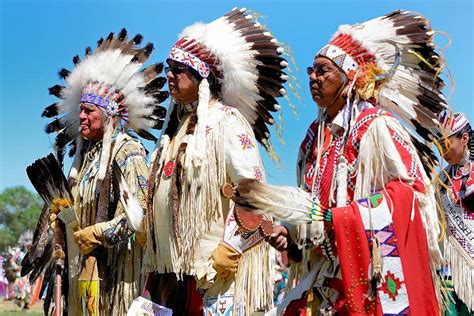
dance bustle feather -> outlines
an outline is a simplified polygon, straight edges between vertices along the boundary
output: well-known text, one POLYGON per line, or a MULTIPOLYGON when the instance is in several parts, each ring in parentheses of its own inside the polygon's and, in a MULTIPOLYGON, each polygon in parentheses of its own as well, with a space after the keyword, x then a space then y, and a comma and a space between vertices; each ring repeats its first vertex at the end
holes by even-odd
POLYGON ((275 217, 280 220, 294 225, 311 222, 310 218, 312 205, 311 195, 307 192, 299 188, 278 186, 269 185, 259 181, 250 179, 245 179, 240 181, 236 189, 236 203, 247 210, 252 210, 262 214, 266 214, 275 217))
MULTIPOLYGON (((34 282, 44 271, 45 277, 42 289, 43 293, 47 287, 48 292, 44 304, 44 312, 48 315, 53 296, 53 291, 55 288, 55 279, 58 272, 61 276, 63 293, 67 293, 67 265, 64 264, 66 251, 65 228, 62 223, 56 220, 51 221, 50 213, 57 213, 69 208, 72 203, 72 199, 66 179, 54 155, 51 154, 46 157, 37 160, 31 165, 26 168, 27 174, 32 184, 45 203, 35 231, 32 246, 22 261, 22 276, 26 275, 31 272, 30 277, 30 282, 34 282)), ((64 301, 64 299, 59 299, 59 301, 64 301)), ((57 309, 60 304, 56 304, 57 309)))
POLYGON ((144 232, 144 219, 145 215, 138 201, 131 191, 128 184, 125 179, 119 167, 115 161, 113 170, 117 181, 119 185, 119 197, 130 225, 135 232, 144 232))

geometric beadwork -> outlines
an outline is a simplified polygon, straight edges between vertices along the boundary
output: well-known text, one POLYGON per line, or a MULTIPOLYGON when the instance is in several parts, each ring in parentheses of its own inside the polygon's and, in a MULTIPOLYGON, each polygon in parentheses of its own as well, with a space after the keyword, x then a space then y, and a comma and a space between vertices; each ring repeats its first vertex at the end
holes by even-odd
POLYGON ((381 290, 389 296, 389 298, 395 301, 397 296, 398 296, 398 291, 401 287, 402 281, 394 275, 391 271, 387 271, 384 277, 384 281, 381 285, 381 290))
MULTIPOLYGON (((396 243, 397 240, 394 233, 392 224, 391 224, 379 230, 373 230, 374 235, 379 241, 381 246, 381 250, 383 257, 399 257, 399 254, 396 243)), ((366 230, 366 234, 369 244, 369 249, 373 248, 371 244, 372 242, 372 234, 370 230, 366 230)))

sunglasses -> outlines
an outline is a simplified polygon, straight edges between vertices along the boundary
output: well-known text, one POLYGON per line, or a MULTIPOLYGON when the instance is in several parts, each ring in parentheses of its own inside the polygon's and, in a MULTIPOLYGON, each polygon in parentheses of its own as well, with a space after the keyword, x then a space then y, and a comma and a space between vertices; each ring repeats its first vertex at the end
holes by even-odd
POLYGON ((318 64, 313 67, 307 67, 307 72, 308 76, 310 76, 314 73, 317 76, 323 76, 328 73, 330 73, 331 74, 336 72, 336 70, 334 69, 330 69, 325 65, 318 64))
POLYGON ((180 66, 168 66, 164 68, 165 72, 165 74, 169 72, 170 72, 175 75, 181 74, 182 73, 189 69, 188 66, 182 65, 178 65, 180 66))

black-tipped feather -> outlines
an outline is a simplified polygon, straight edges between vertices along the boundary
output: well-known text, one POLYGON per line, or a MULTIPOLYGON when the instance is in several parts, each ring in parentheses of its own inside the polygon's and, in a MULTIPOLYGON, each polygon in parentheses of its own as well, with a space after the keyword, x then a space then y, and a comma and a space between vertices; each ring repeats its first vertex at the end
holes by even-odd
POLYGON ((153 135, 147 131, 145 130, 140 130, 136 133, 141 137, 148 140, 155 142, 157 141, 157 138, 153 135))
POLYGON ((145 82, 148 83, 152 80, 159 76, 160 73, 162 73, 164 67, 163 63, 156 63, 142 70, 145 82))
POLYGON ((154 48, 153 44, 151 43, 149 43, 139 50, 132 59, 131 62, 134 62, 143 63, 148 59, 154 48))
POLYGON ((54 120, 45 126, 45 132, 49 134, 55 132, 57 132, 63 128, 63 124, 62 124, 60 119, 56 119, 54 120))
POLYGON ((62 68, 58 73, 58 74, 61 79, 65 79, 69 76, 71 72, 68 70, 64 68, 62 68))
POLYGON ((64 147, 73 140, 73 135, 70 135, 63 131, 58 134, 55 139, 55 143, 58 148, 62 148, 64 147))
POLYGON ((75 155, 77 148, 76 141, 75 143, 74 141, 70 143, 70 147, 68 152, 68 156, 71 157, 73 157, 75 155))
POLYGON ((151 93, 157 91, 158 91, 163 88, 167 81, 167 79, 163 77, 158 77, 148 83, 144 88, 146 93, 151 93))
POLYGON ((152 128, 157 130, 161 130, 162 129, 164 124, 164 120, 158 120, 157 122, 156 120, 152 128))
POLYGON ((72 60, 74 64, 74 65, 78 65, 81 61, 80 57, 77 55, 75 55, 72 60))
POLYGON ((101 38, 97 41, 97 48, 98 48, 103 44, 104 40, 105 39, 101 38))
POLYGON ((65 87, 60 85, 55 85, 49 88, 48 89, 50 94, 59 98, 62 98, 61 94, 65 87))
POLYGON ((160 92, 150 94, 156 99, 156 102, 160 103, 160 104, 164 102, 169 96, 169 92, 167 91, 158 91, 160 92))
POLYGON ((165 107, 161 106, 158 105, 157 107, 156 105, 153 111, 153 115, 159 118, 165 118, 166 116, 167 111, 165 107))
POLYGON ((45 108, 41 116, 43 117, 50 118, 51 118, 58 115, 58 109, 57 107, 58 103, 53 103, 45 108))
POLYGON ((118 35, 118 39, 121 41, 125 41, 127 36, 127 32, 126 28, 122 28, 118 35))

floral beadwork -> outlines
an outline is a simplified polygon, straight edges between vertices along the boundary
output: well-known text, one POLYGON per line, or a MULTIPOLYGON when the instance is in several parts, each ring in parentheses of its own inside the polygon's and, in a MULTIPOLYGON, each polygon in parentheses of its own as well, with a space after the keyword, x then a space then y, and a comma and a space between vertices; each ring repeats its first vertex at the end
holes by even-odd
POLYGON ((263 172, 261 168, 259 167, 261 166, 253 166, 254 176, 255 179, 260 181, 263 180, 263 172))
POLYGON ((248 134, 249 133, 240 133, 242 134, 238 134, 239 139, 241 143, 242 147, 243 150, 250 149, 254 148, 255 146, 255 145, 252 141, 248 134))

